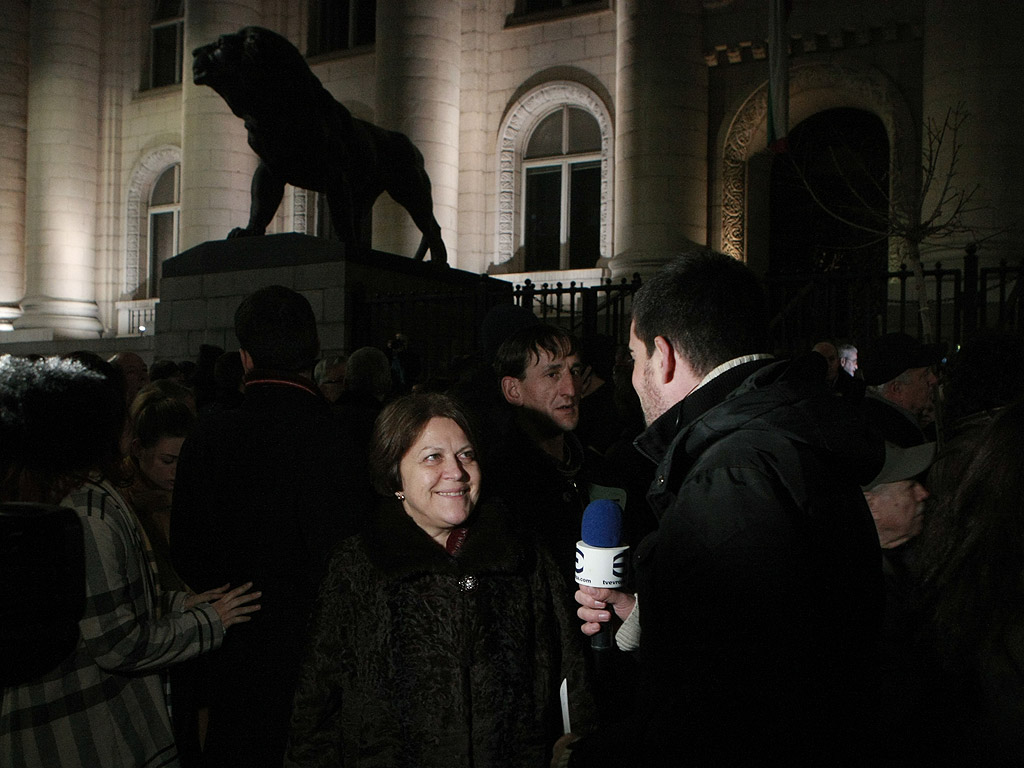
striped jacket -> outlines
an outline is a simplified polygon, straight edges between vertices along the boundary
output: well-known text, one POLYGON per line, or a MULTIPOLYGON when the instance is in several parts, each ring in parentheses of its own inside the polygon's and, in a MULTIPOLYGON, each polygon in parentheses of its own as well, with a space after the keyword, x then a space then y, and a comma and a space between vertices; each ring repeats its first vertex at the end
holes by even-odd
POLYGON ((220 646, 225 632, 214 608, 206 603, 185 609, 186 592, 160 592, 143 531, 130 507, 109 483, 86 484, 63 502, 77 512, 83 524, 87 583, 85 613, 79 625, 80 635, 76 649, 56 668, 32 682, 3 690, 0 714, 0 765, 48 768, 52 766, 101 766, 105 768, 175 766, 179 764, 170 721, 163 669, 220 646))

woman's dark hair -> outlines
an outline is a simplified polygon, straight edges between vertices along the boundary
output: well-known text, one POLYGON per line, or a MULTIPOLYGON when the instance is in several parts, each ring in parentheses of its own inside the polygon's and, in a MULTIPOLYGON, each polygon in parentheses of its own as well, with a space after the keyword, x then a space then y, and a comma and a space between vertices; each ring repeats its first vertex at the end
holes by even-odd
POLYGON ((138 440, 143 448, 151 448, 163 437, 187 437, 197 420, 192 391, 169 380, 159 380, 141 389, 132 404, 129 413, 132 429, 132 437, 138 440))
POLYGON ((921 538, 919 557, 924 602, 931 614, 935 638, 946 661, 953 664, 982 649, 1000 635, 1010 621, 1024 611, 1024 587, 1021 580, 1024 569, 1024 402, 1018 402, 995 418, 982 433, 960 476, 949 483, 950 492, 937 499, 921 538))
POLYGON ((370 446, 369 461, 371 476, 375 489, 382 495, 389 496, 401 489, 400 462, 432 418, 449 418, 462 429, 473 448, 479 449, 470 415, 456 399, 439 393, 418 393, 401 397, 387 405, 377 417, 370 446))
POLYGON ((118 477, 121 461, 120 442, 126 414, 124 392, 115 368, 98 357, 79 353, 73 358, 48 357, 34 360, 6 355, 0 358, 0 499, 8 501, 42 501, 57 503, 71 489, 96 473, 109 477, 118 477))

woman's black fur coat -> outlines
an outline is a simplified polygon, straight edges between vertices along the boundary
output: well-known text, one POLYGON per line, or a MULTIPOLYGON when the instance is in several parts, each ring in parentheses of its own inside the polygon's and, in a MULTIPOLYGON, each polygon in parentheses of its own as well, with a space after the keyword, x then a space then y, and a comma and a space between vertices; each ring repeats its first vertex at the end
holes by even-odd
POLYGON ((568 677, 574 732, 582 731, 593 713, 590 695, 584 688, 579 622, 568 610, 568 585, 551 559, 540 553, 504 506, 483 503, 474 511, 465 545, 454 558, 419 528, 394 499, 382 503, 363 533, 343 542, 334 554, 313 619, 310 649, 296 696, 286 765, 304 766, 527 767, 548 766, 552 744, 562 733, 558 688, 563 678, 568 677))

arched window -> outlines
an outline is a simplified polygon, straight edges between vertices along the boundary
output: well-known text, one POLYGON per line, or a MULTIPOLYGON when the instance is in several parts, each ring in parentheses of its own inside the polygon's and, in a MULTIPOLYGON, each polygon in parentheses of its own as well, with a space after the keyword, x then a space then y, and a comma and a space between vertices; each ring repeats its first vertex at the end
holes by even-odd
POLYGON ((527 271, 591 268, 600 257, 601 132, 597 122, 592 115, 578 107, 562 105, 538 123, 528 141, 523 163, 523 232, 524 266, 527 271))
POLYGON ((144 155, 132 173, 126 195, 125 224, 125 246, 121 295, 115 302, 118 336, 154 333, 156 307, 159 302, 159 276, 163 262, 177 253, 179 246, 180 178, 181 149, 175 146, 163 146, 152 150, 144 155))
POLYGON ((507 113, 499 138, 499 200, 497 264, 503 266, 496 271, 543 271, 592 268, 611 255, 612 128, 610 116, 602 100, 588 88, 576 82, 558 81, 535 88, 518 100, 507 113))
POLYGON ((148 210, 148 257, 147 261, 148 275, 146 282, 148 289, 146 298, 154 298, 159 295, 158 284, 161 264, 166 260, 177 254, 179 237, 180 191, 180 164, 175 164, 165 170, 154 183, 150 196, 148 210))
POLYGON ((181 149, 174 146, 164 146, 151 151, 143 157, 133 172, 126 195, 125 244, 122 301, 151 299, 158 296, 157 280, 161 263, 177 253, 179 245, 180 175, 181 149))
POLYGON ((148 60, 143 88, 154 88, 170 85, 179 85, 182 80, 184 34, 183 29, 183 3, 179 0, 158 0, 154 5, 154 12, 150 25, 148 60))

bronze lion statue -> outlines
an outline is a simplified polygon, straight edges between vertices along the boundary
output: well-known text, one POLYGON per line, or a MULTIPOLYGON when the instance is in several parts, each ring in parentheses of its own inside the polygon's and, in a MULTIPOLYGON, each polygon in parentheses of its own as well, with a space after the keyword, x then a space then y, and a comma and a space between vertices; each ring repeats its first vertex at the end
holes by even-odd
POLYGON ((247 227, 233 229, 228 237, 263 235, 281 202, 285 183, 326 194, 333 227, 341 241, 357 245, 376 199, 385 191, 408 211, 423 236, 415 258, 422 260, 429 247, 432 262, 447 263, 447 254, 433 210, 431 187, 421 154, 407 136, 357 119, 323 87, 297 48, 280 34, 252 25, 193 51, 193 82, 211 87, 224 99, 234 114, 244 120, 250 146, 261 159, 252 180, 250 217, 247 227))

